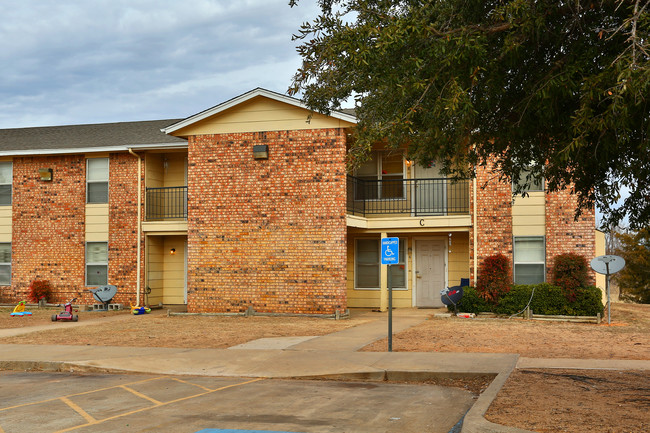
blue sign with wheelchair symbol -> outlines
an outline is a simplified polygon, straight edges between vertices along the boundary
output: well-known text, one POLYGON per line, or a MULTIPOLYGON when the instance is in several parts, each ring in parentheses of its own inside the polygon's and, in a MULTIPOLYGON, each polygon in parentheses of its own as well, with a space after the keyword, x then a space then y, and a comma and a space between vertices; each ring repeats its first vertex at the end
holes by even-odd
POLYGON ((395 237, 390 238, 381 238, 381 264, 385 264, 390 265, 399 263, 399 238, 395 237))

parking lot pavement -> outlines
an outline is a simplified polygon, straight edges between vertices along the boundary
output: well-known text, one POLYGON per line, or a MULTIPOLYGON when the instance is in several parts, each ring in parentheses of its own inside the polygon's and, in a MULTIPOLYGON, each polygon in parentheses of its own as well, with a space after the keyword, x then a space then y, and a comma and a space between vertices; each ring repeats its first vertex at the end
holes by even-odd
POLYGON ((299 432, 448 432, 474 403, 471 393, 460 389, 434 386, 378 382, 354 382, 233 378, 218 377, 88 374, 1 371, 0 376, 0 433, 35 431, 44 433, 83 432, 196 432, 208 429, 299 432))

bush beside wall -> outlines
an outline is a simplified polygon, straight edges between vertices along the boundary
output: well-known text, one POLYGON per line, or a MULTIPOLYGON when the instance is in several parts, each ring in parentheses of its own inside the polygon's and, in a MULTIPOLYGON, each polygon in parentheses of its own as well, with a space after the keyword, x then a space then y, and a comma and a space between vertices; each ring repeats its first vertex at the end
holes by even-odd
MULTIPOLYGON (((565 291, 560 287, 545 283, 535 285, 516 285, 506 294, 501 297, 496 305, 492 306, 484 300, 473 287, 465 287, 463 297, 458 304, 458 311, 471 313, 490 312, 506 315, 516 314, 525 308, 531 297, 531 292, 535 291, 529 308, 536 314, 579 316, 593 316, 603 312, 604 307, 601 300, 601 290, 594 286, 575 288, 576 297, 573 302, 569 301, 565 295, 565 291)), ((453 306, 448 310, 453 311, 453 306)))

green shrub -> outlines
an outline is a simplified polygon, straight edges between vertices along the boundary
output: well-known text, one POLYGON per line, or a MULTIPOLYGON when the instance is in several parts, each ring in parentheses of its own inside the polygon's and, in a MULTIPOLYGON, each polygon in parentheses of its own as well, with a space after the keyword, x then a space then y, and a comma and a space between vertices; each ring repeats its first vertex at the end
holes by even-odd
POLYGON ((496 305, 501 297, 510 291, 512 284, 510 265, 509 259, 504 254, 497 254, 485 258, 481 264, 479 269, 476 290, 482 298, 492 305, 496 305))
MULTIPOLYGON (((463 289, 463 296, 460 301, 457 305, 458 312, 476 313, 483 312, 490 312, 491 308, 489 304, 481 297, 474 287, 465 286, 463 289)), ((454 312, 454 308, 452 304, 452 306, 448 306, 448 311, 454 312)))
POLYGON ((577 290, 580 288, 586 287, 588 283, 588 273, 589 267, 585 257, 574 253, 557 255, 554 259, 554 263, 552 273, 552 284, 562 288, 566 297, 569 302, 576 302, 577 290))
POLYGON ((28 297, 31 302, 38 303, 43 298, 47 303, 52 296, 50 283, 46 280, 34 280, 30 283, 28 297))
POLYGON ((534 295, 530 304, 530 308, 534 314, 582 316, 595 316, 598 312, 602 313, 603 309, 601 298, 601 291, 596 287, 576 288, 575 293, 575 300, 572 302, 568 300, 562 288, 546 283, 535 285, 515 285, 510 292, 503 296, 495 309, 495 313, 511 315, 518 313, 525 308, 531 297, 531 292, 535 289, 534 295))

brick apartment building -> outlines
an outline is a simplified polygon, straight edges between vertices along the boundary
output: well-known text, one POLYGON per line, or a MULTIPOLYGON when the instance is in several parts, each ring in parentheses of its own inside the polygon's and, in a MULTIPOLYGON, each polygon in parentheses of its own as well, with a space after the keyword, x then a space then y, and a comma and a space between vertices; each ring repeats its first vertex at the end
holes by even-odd
POLYGON ((352 173, 346 173, 345 157, 349 132, 355 124, 354 116, 343 111, 324 115, 312 113, 298 100, 259 88, 185 119, 0 130, 0 299, 6 302, 25 299, 31 280, 48 279, 59 302, 76 296, 81 303, 93 303, 89 288, 109 283, 119 287, 115 303, 185 304, 190 312, 243 312, 250 307, 260 312, 332 314, 350 307, 386 308, 388 267, 379 264, 380 237, 400 237, 400 263, 390 267, 396 307, 428 307, 440 305, 440 289, 468 280, 472 283, 481 259, 499 251, 512 259, 515 282, 541 282, 548 278, 554 255, 575 251, 590 260, 604 249, 600 233, 596 231, 593 210, 574 222, 575 199, 567 192, 544 193, 543 182, 532 186, 528 197, 512 199, 512 185, 489 181, 487 188, 480 188, 490 177, 489 169, 478 169, 477 180, 453 182, 441 175, 435 165, 420 167, 405 159, 402 152, 377 147, 369 161, 352 173))

